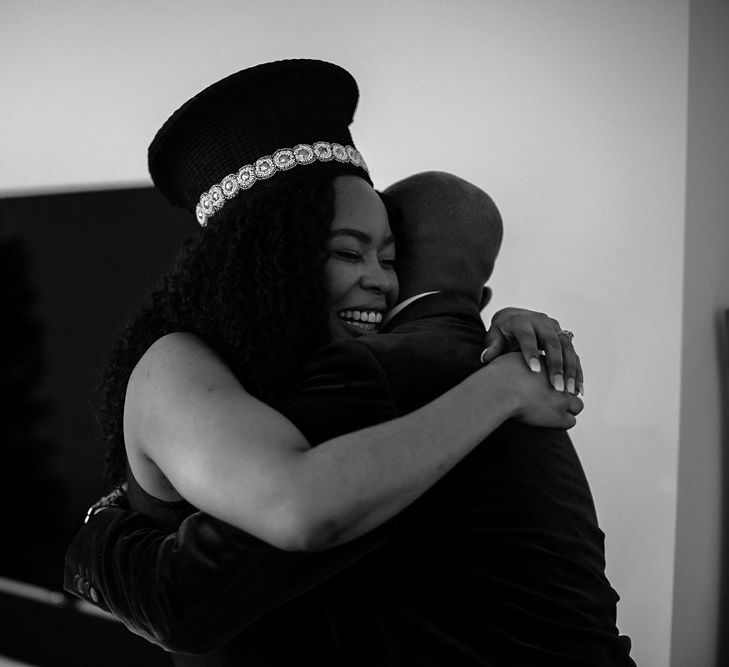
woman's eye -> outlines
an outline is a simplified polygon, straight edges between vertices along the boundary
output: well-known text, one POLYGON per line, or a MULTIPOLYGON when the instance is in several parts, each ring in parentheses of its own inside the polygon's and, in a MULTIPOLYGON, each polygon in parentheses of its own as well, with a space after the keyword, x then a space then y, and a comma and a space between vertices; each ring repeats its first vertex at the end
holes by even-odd
POLYGON ((359 253, 353 251, 341 250, 335 250, 331 253, 336 257, 350 261, 356 261, 360 259, 359 253))
POLYGON ((395 259, 393 258, 383 258, 379 260, 381 266, 388 269, 394 269, 395 265, 395 259))

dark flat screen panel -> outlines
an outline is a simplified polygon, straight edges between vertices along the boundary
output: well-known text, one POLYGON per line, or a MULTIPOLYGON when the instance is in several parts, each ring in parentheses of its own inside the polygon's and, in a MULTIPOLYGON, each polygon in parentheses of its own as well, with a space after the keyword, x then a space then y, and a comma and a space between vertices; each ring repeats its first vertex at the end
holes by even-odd
POLYGON ((111 345, 182 248, 184 241, 198 233, 193 215, 170 206, 152 187, 0 199, 0 236, 3 301, 1 363, 3 440, 2 505, 12 515, 4 533, 0 575, 60 590, 63 551, 90 503, 103 493, 103 453, 94 441, 96 431, 90 406, 91 393, 111 345))

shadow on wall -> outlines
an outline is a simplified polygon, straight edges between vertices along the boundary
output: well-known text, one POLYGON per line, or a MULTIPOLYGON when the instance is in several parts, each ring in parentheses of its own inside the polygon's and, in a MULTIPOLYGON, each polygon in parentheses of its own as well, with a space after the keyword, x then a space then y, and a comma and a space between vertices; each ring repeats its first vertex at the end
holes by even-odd
POLYGON ((185 240, 197 233, 197 223, 189 213, 171 208, 152 187, 119 190, 0 199, 0 288, 3 321, 0 350, 0 414, 3 426, 3 463, 0 478, 0 501, 5 512, 4 549, 0 550, 0 575, 60 591, 65 547, 82 520, 87 507, 106 490, 103 477, 104 457, 99 444, 91 407, 93 390, 108 352, 128 319, 134 316, 160 277, 170 266, 185 240))
POLYGON ((729 477, 729 309, 717 313, 716 323, 718 347, 718 358, 720 362, 720 404, 723 408, 722 413, 721 438, 723 457, 721 480, 723 487, 720 496, 722 500, 721 535, 721 556, 720 561, 723 565, 721 569, 720 610, 718 619, 719 655, 718 664, 723 665, 729 664, 729 602, 729 572, 726 564, 729 563, 729 485, 727 481, 729 477))

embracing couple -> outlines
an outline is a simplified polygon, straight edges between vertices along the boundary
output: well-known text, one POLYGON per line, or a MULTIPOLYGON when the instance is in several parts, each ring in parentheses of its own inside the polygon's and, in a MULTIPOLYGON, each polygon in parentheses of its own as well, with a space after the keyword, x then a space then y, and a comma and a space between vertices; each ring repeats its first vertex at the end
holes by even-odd
POLYGON ((582 371, 568 332, 546 315, 518 309, 498 311, 487 334, 481 318, 502 233, 499 211, 485 192, 455 176, 434 172, 418 174, 378 193, 348 131, 359 95, 353 77, 337 66, 317 61, 274 62, 238 72, 204 90, 171 115, 150 145, 149 164, 155 185, 171 202, 194 210, 203 229, 124 334, 107 367, 100 408, 110 480, 121 488, 95 505, 67 552, 64 588, 118 616, 131 630, 173 652, 177 665, 432 665, 635 665, 615 624, 617 596, 604 575, 604 546, 587 481, 567 432, 581 408, 582 371))

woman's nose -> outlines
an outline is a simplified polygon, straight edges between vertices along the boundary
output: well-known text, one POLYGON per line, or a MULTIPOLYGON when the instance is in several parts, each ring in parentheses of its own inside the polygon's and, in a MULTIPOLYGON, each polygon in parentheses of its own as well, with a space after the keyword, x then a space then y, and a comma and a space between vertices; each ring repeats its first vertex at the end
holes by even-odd
POLYGON ((368 290, 380 293, 387 293, 393 289, 393 283, 392 272, 384 269, 378 261, 367 265, 366 269, 363 273, 361 281, 362 287, 368 290))

